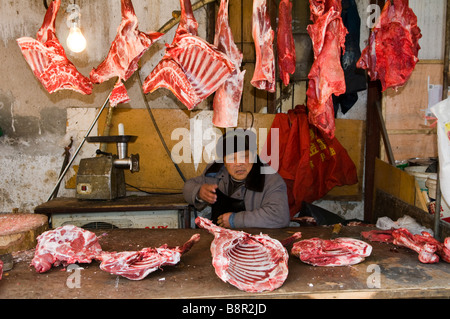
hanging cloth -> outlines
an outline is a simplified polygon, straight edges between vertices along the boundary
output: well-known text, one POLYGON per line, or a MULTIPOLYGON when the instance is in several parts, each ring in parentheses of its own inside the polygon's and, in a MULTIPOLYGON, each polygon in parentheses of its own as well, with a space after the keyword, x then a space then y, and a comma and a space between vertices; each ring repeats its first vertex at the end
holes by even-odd
POLYGON ((274 128, 279 128, 279 165, 270 162, 270 158, 260 157, 270 164, 283 178, 287 185, 288 198, 291 218, 300 211, 303 201, 310 203, 323 197, 335 186, 352 185, 358 182, 356 167, 345 149, 336 138, 330 139, 324 136, 320 130, 309 124, 305 105, 299 105, 293 110, 289 110, 287 114, 283 113, 276 114, 262 154, 271 154, 272 147, 271 142, 271 135, 274 128))
POLYGON ((361 55, 360 44, 360 36, 361 20, 358 13, 358 9, 355 0, 342 0, 342 11, 341 16, 345 27, 347 28, 348 32, 345 39, 345 52, 341 58, 341 64, 344 71, 344 74, 346 86, 346 92, 338 96, 333 95, 333 100, 335 115, 335 117, 340 107, 343 114, 346 114, 354 105, 358 100, 358 92, 366 89, 366 80, 365 71, 356 67, 356 64, 361 55))

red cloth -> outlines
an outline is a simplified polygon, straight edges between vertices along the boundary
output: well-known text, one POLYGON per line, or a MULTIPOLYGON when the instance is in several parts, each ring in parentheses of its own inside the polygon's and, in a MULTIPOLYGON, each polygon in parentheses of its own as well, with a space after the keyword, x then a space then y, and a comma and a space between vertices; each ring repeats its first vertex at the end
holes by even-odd
POLYGON ((269 163, 283 178, 287 184, 290 213, 292 218, 300 209, 303 201, 310 203, 323 197, 335 186, 350 185, 358 182, 356 167, 345 149, 336 138, 330 139, 323 135, 321 131, 309 124, 305 105, 299 105, 293 110, 289 110, 288 114, 282 113, 276 114, 269 133, 261 158, 269 163), (277 147, 271 143, 278 143, 279 149, 279 163, 274 163, 274 157, 270 151, 277 147), (279 128, 279 138, 272 141, 272 134, 275 134, 273 128, 279 128))

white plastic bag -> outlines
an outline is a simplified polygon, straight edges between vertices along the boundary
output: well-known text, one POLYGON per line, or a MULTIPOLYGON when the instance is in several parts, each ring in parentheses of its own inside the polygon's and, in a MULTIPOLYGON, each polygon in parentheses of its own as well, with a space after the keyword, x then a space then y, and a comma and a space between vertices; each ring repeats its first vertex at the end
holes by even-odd
POLYGON ((450 203, 450 98, 449 98, 431 107, 431 110, 438 119, 437 129, 438 141, 439 167, 439 171, 440 187, 442 196, 444 200, 448 203, 450 203))
POLYGON ((416 234, 421 234, 423 230, 429 233, 434 237, 434 233, 432 229, 427 228, 416 222, 416 220, 408 215, 404 215, 404 216, 398 219, 396 223, 398 224, 400 228, 405 228, 409 230, 413 235, 416 234))
POLYGON ((408 215, 404 215, 404 216, 400 218, 395 222, 388 217, 381 217, 377 219, 376 227, 383 230, 388 230, 393 229, 404 228, 408 229, 413 235, 422 233, 423 230, 429 233, 434 237, 434 232, 430 229, 423 226, 416 222, 416 220, 408 215))
POLYGON ((385 216, 383 217, 378 218, 376 225, 377 228, 383 230, 397 229, 399 228, 398 225, 390 218, 385 216))

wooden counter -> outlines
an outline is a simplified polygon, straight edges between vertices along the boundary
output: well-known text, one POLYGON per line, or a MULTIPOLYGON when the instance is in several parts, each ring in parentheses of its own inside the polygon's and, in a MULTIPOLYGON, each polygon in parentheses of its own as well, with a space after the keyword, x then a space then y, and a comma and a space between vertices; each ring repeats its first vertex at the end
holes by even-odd
MULTIPOLYGON (((211 261, 210 246, 213 236, 203 229, 167 229, 163 230, 135 229, 115 229, 106 231, 95 231, 98 235, 106 233, 100 240, 103 250, 108 251, 139 250, 145 247, 155 247, 166 243, 170 246, 181 245, 195 233, 201 233, 201 239, 188 253, 184 255, 178 265, 153 272, 141 281, 132 281, 100 270, 98 262, 83 264, 79 284, 81 288, 69 288, 74 272, 64 271, 62 267, 53 268, 46 273, 38 274, 29 265, 34 251, 23 252, 16 257, 16 262, 12 270, 4 274, 0 284, 0 298, 76 298, 87 299, 110 298, 126 299, 131 298, 166 298, 170 299, 189 298, 413 298, 450 297, 450 264, 444 262, 428 265, 420 263, 415 252, 389 244, 379 243, 371 243, 374 251, 365 261, 357 265, 345 267, 316 267, 305 264, 290 254, 289 263, 289 274, 283 286, 273 292, 255 293, 248 293, 220 280, 215 273, 211 261)), ((332 227, 302 227, 296 228, 259 230, 249 228, 248 232, 255 234, 261 231, 277 239, 284 239, 296 231, 301 231, 304 239, 314 237, 329 238, 332 227)), ((358 238, 361 231, 369 229, 365 227, 343 227, 340 236, 358 238)))
POLYGON ((35 208, 34 213, 47 215, 49 217, 55 214, 66 214, 87 213, 110 212, 154 211, 169 210, 178 210, 181 221, 180 228, 190 228, 190 206, 185 200, 183 194, 165 194, 163 195, 129 196, 113 200, 84 200, 68 197, 58 197, 42 204, 35 208))
POLYGON ((170 195, 157 195, 135 196, 129 196, 108 201, 109 200, 84 200, 68 197, 58 197, 42 204, 36 207, 34 213, 50 215, 48 214, 69 213, 92 212, 130 211, 162 210, 171 209, 183 210, 188 208, 188 204, 184 199, 183 194, 172 194, 170 195))

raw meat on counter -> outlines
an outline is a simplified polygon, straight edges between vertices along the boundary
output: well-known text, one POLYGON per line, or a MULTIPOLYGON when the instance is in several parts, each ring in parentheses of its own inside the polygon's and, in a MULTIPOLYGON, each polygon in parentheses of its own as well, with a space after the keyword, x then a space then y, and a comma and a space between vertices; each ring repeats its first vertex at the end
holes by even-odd
POLYGON ((261 90, 266 90, 270 92, 275 92, 276 79, 275 78, 275 62, 273 48, 274 32, 271 26, 266 0, 253 0, 252 27, 252 35, 255 45, 255 51, 256 59, 255 68, 251 84, 255 87, 261 90))
POLYGON ((284 85, 286 86, 290 83, 290 78, 289 74, 294 74, 296 66, 296 54, 294 40, 292 30, 292 3, 288 0, 281 0, 279 6, 278 26, 277 37, 277 46, 278 62, 280 73, 280 77, 282 80, 284 85))
POLYGON ((294 243, 291 253, 300 258, 301 261, 316 266, 344 266, 353 265, 361 262, 372 253, 372 246, 363 241, 351 238, 340 237, 333 240, 326 240, 318 238, 313 238, 304 240, 294 243))
POLYGON ((423 231, 419 234, 413 234, 407 229, 402 227, 402 228, 387 230, 373 230, 360 233, 362 237, 370 241, 391 243, 398 246, 403 246, 415 251, 419 254, 418 258, 423 263, 437 263, 439 260, 439 255, 445 262, 450 262, 450 237, 445 239, 443 244, 436 240, 430 233, 423 231))
POLYGON ((343 23, 341 16, 342 9, 340 0, 310 0, 310 7, 312 24, 308 25, 307 30, 313 43, 314 61, 309 74, 308 73, 309 83, 307 93, 307 105, 309 112, 309 122, 322 131, 325 136, 331 139, 334 137, 335 130, 334 109, 332 94, 338 96, 346 92, 345 76, 341 63, 341 56, 345 48, 345 40, 348 32, 343 23))
POLYGON ((414 235, 409 232, 406 228, 401 228, 393 231, 392 234, 394 238, 393 244, 406 247, 415 251, 419 254, 418 259, 423 263, 437 263, 439 260, 439 256, 446 262, 450 262, 450 237, 445 239, 444 243, 439 242, 434 238, 427 232, 422 232, 422 235, 414 235))
POLYGON ((163 34, 159 32, 151 32, 145 33, 138 30, 138 21, 131 0, 121 0, 121 7, 122 21, 118 28, 117 33, 106 58, 98 67, 93 69, 90 74, 90 78, 93 83, 101 83, 117 76, 118 78, 110 97, 110 102, 111 106, 115 106, 120 103, 125 103, 129 101, 128 94, 122 81, 126 81, 138 68, 138 61, 154 42, 158 40, 163 34))
POLYGON ((171 45, 166 45, 166 54, 145 80, 143 84, 143 89, 145 94, 152 92, 159 88, 164 88, 168 89, 190 110, 205 99, 219 88, 235 69, 232 61, 223 53, 218 50, 215 46, 211 45, 201 38, 197 36, 197 23, 194 17, 190 0, 180 0, 181 10, 181 18, 175 36, 171 45))
POLYGON ((379 18, 371 32, 368 45, 363 51, 361 57, 357 63, 357 67, 368 70, 368 74, 372 81, 381 80, 382 92, 388 88, 392 88, 396 89, 406 83, 410 77, 418 61, 418 53, 420 49, 419 40, 422 37, 420 28, 417 25, 417 17, 408 5, 409 0, 395 0, 386 2, 379 18))
POLYGON ((176 265, 180 260, 181 255, 189 251, 195 243, 197 243, 200 239, 200 234, 194 234, 183 246, 179 247, 169 248, 166 244, 158 248, 145 248, 139 251, 109 252, 103 252, 96 258, 101 261, 100 268, 101 269, 115 275, 119 275, 131 280, 140 280, 146 277, 147 275, 163 266, 176 265))
POLYGON ((242 231, 238 231, 227 229, 217 226, 207 219, 201 217, 197 217, 195 222, 198 227, 206 229, 215 236, 211 244, 212 263, 219 278, 225 282, 227 282, 241 290, 249 292, 255 292, 272 291, 282 286, 288 275, 288 253, 284 246, 289 244, 301 237, 300 231, 282 242, 265 235, 251 235, 242 231))
POLYGON ((373 242, 378 242, 393 243, 394 238, 392 234, 393 230, 370 230, 372 231, 361 232, 361 236, 366 239, 373 242))
POLYGON ((243 89, 245 70, 241 71, 240 69, 243 56, 234 42, 233 35, 230 28, 228 20, 228 10, 229 0, 221 0, 215 28, 215 33, 214 44, 219 50, 227 55, 234 64, 235 69, 222 85, 216 90, 213 102, 213 113, 212 124, 218 127, 236 127, 238 119, 240 105, 243 89))
POLYGON ((49 6, 42 25, 37 34, 36 39, 29 37, 22 37, 16 40, 24 57, 36 77, 50 94, 63 89, 69 89, 84 94, 91 94, 93 85, 89 78, 83 76, 68 59, 63 48, 56 35, 55 28, 55 20, 61 4, 61 0, 53 0, 49 6))
POLYGON ((72 225, 65 225, 52 230, 46 231, 37 237, 37 244, 34 257, 31 263, 39 274, 47 271, 53 266, 59 266, 61 263, 64 267, 70 264, 77 263, 89 263, 101 253, 102 249, 95 234, 91 232, 72 225))

